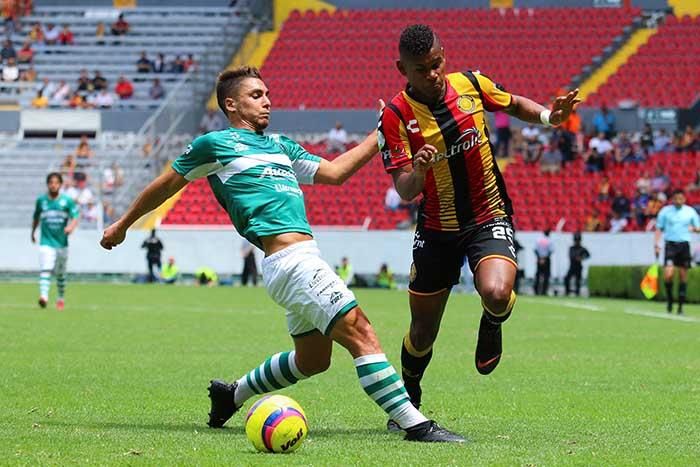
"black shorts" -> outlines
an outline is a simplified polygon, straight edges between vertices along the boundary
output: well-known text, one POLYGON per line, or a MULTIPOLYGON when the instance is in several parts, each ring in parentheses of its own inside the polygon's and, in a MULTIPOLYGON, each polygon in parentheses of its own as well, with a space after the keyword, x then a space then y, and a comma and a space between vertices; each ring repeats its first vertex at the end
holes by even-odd
POLYGON ((690 246, 690 242, 676 242, 666 241, 664 250, 664 266, 673 266, 685 268, 690 268, 691 259, 690 246))
POLYGON ((480 262, 489 257, 500 257, 513 263, 517 269, 516 253, 513 243, 513 223, 507 218, 497 218, 473 228, 458 232, 442 232, 418 227, 415 233, 413 247, 413 263, 411 267, 409 279, 409 291, 419 294, 432 294, 451 287, 459 282, 460 274, 466 258, 469 262, 470 269, 475 272, 480 262))

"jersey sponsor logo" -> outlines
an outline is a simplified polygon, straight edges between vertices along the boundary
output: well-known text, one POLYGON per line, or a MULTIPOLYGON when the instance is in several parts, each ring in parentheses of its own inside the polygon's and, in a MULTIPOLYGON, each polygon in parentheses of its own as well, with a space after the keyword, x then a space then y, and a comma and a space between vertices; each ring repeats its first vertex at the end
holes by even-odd
POLYGON ((193 149, 193 148, 192 144, 189 144, 186 148, 183 154, 186 155, 188 155, 193 149))
POLYGON ((268 177, 273 178, 282 178, 292 180, 296 180, 295 174, 288 170, 280 168, 274 167, 268 167, 270 166, 264 168, 263 172, 261 173, 260 178, 268 177))
POLYGON ((471 114, 476 108, 476 104, 474 98, 468 95, 461 95, 457 101, 457 106, 460 111, 467 114, 471 114))
POLYGON ((316 287, 316 286, 320 284, 324 277, 322 274, 323 270, 323 269, 318 268, 320 269, 316 269, 312 278, 308 285, 309 288, 312 289, 316 287))
POLYGON ((471 149, 480 145, 482 141, 482 137, 480 131, 475 127, 464 130, 460 136, 450 148, 444 153, 437 153, 434 157, 434 164, 444 159, 448 159, 456 155, 461 155, 465 152, 471 150, 471 149))
POLYGON ((296 187, 292 186, 279 184, 275 184, 274 187, 276 192, 281 193, 289 193, 294 194, 300 196, 304 195, 303 194, 302 190, 296 187))
POLYGON ((241 152, 249 150, 249 146, 245 144, 241 143, 237 143, 233 145, 233 150, 237 152, 241 152))
POLYGON ((334 305, 343 298, 343 293, 338 291, 333 291, 330 295, 329 301, 331 305, 334 305))
POLYGON ((421 131, 418 125, 418 123, 417 119, 411 119, 406 126, 406 129, 412 133, 418 133, 421 131))

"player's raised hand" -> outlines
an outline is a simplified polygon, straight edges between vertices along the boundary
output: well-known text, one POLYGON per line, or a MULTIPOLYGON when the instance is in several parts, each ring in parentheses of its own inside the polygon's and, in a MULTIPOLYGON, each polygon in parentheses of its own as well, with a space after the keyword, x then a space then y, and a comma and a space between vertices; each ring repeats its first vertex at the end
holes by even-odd
POLYGON ((433 165, 434 157, 438 150, 433 145, 426 144, 419 150, 415 153, 412 160, 413 166, 414 171, 425 174, 428 170, 433 165))
POLYGON ((100 244, 104 249, 110 250, 118 245, 124 241, 126 234, 126 229, 122 228, 118 221, 105 229, 100 244))
POLYGON ((555 98, 550 115, 549 120, 552 125, 559 125, 567 120, 577 104, 578 104, 582 101, 578 97, 579 89, 575 89, 567 94, 566 96, 560 96, 555 98))

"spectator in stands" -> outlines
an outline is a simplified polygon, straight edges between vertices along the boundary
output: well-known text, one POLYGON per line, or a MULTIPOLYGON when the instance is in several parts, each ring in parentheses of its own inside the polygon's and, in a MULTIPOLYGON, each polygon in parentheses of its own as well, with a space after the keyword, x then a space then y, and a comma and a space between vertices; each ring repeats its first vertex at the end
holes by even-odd
POLYGON ((63 24, 63 28, 58 37, 59 42, 63 45, 74 45, 74 34, 70 29, 68 24, 63 24))
POLYGON ((31 101, 31 106, 34 108, 40 109, 47 108, 49 104, 49 100, 48 99, 43 93, 40 89, 37 93, 36 97, 31 101))
POLYGON ((34 51, 31 47, 31 41, 25 41, 21 49, 18 51, 17 56, 18 62, 24 64, 28 63, 32 63, 34 55, 34 51))
POLYGON ((698 140, 697 136, 690 125, 687 125, 685 130, 680 139, 679 144, 677 148, 678 151, 687 152, 693 151, 698 149, 698 140))
POLYGON ((178 54, 170 65, 169 70, 170 73, 184 73, 185 71, 185 66, 184 61, 179 54, 178 54))
POLYGON ((584 160, 585 162, 585 170, 588 172, 601 172, 605 170, 605 158, 603 154, 598 153, 597 149, 593 148, 587 153, 584 160))
POLYGON ((46 45, 56 45, 59 39, 60 31, 52 23, 48 23, 44 29, 43 32, 44 41, 46 45))
POLYGON ((2 71, 2 77, 3 81, 8 82, 13 82, 19 80, 19 69, 16 63, 16 59, 14 57, 10 57, 7 61, 7 63, 3 66, 2 71))
POLYGON ((108 89, 108 83, 107 79, 103 76, 99 70, 95 70, 93 79, 92 80, 92 86, 95 91, 99 91, 108 89))
POLYGON ((384 204, 386 210, 394 212, 403 209, 407 211, 409 215, 409 218, 400 222, 397 226, 398 229, 406 229, 411 227, 417 220, 418 203, 414 200, 408 201, 403 200, 392 184, 386 191, 384 204))
POLYGON ((92 164, 95 154, 93 150, 91 149, 87 135, 82 135, 79 143, 74 153, 76 161, 76 173, 82 173, 84 178, 85 172, 92 164))
POLYGON ((152 71, 158 73, 162 73, 166 71, 167 64, 166 61, 165 57, 163 53, 158 53, 155 60, 153 61, 152 66, 152 71))
POLYGON ((187 72, 196 70, 197 66, 197 62, 196 62, 192 53, 189 53, 184 61, 184 71, 187 72))
POLYGON ((123 13, 120 13, 116 22, 112 23, 111 30, 112 35, 119 36, 127 34, 129 31, 130 27, 129 23, 125 19, 123 13))
POLYGON ((667 199, 666 195, 662 191, 657 193, 652 193, 646 207, 645 216, 646 219, 649 220, 655 219, 658 213, 665 204, 667 199))
POLYGON ((348 257, 342 257, 340 265, 336 267, 336 272, 340 278, 348 286, 352 284, 354 277, 353 268, 349 261, 348 257))
POLYGON ((134 90, 132 83, 122 74, 119 78, 114 91, 118 95, 120 99, 128 99, 133 96, 134 90))
POLYGON ((696 174, 693 182, 689 183, 686 187, 686 191, 689 192, 700 191, 700 170, 696 170, 696 174))
POLYGON ((33 25, 29 33, 29 39, 32 43, 39 44, 44 43, 44 35, 43 30, 39 22, 33 23, 33 25))
POLYGON ((71 108, 86 108, 86 103, 83 97, 82 97, 77 91, 72 93, 70 97, 68 102, 68 106, 71 108))
POLYGON ((654 136, 653 131, 650 124, 646 123, 640 137, 640 144, 641 148, 645 155, 649 155, 652 151, 654 147, 654 136))
POLYGON ((34 90, 35 86, 33 81, 32 76, 28 70, 21 70, 20 73, 19 80, 22 84, 19 89, 19 92, 22 93, 34 90))
POLYGON ((604 202, 609 200, 614 192, 611 185, 609 177, 607 175, 603 175, 598 185, 597 192, 597 197, 598 201, 604 202))
POLYGON ((91 96, 91 101, 89 101, 92 105, 98 108, 110 108, 114 105, 115 101, 114 96, 106 89, 102 89, 98 94, 91 96))
POLYGON ((510 118, 506 112, 494 112, 494 120, 495 124, 497 141, 495 151, 495 157, 509 157, 509 145, 511 137, 510 122, 510 118))
POLYGON ((153 63, 148 59, 145 51, 142 51, 141 55, 138 61, 136 62, 137 66, 137 73, 149 73, 153 71, 153 63))
POLYGON ((630 217, 631 211, 631 207, 630 200, 621 192, 617 192, 612 200, 611 206, 611 210, 615 213, 620 214, 620 216, 626 218, 630 217))
POLYGON ((110 225, 114 221, 115 217, 115 212, 114 208, 110 202, 103 199, 102 203, 103 207, 103 221, 104 225, 110 225))
POLYGON ((69 187, 66 191, 66 194, 69 196, 80 206, 81 210, 86 209, 90 202, 95 202, 95 197, 91 190, 87 184, 87 180, 83 178, 76 178, 74 186, 69 187))
POLYGON ((99 217, 99 209, 100 209, 94 200, 89 200, 86 205, 81 211, 81 216, 82 220, 89 222, 96 222, 99 217))
POLYGON ((561 168, 563 160, 563 155, 560 149, 562 134, 560 130, 556 129, 550 133, 548 143, 544 146, 540 164, 540 169, 542 173, 557 173, 561 168))
POLYGON ((3 46, 0 50, 0 62, 5 62, 12 58, 17 58, 17 53, 13 46, 13 45, 10 39, 6 39, 3 43, 3 46))
POLYGON ((41 90, 43 94, 48 96, 53 95, 57 87, 56 83, 52 82, 48 77, 44 77, 41 82, 37 84, 36 90, 41 90))
POLYGON ((388 267, 387 263, 383 263, 380 268, 379 272, 377 273, 376 280, 376 284, 378 288, 391 289, 396 289, 396 284, 394 278, 393 273, 388 267))
POLYGON ((222 129, 224 125, 224 123, 218 111, 213 109, 209 108, 202 117, 199 127, 199 131, 203 134, 222 129))
POLYGON ((590 232, 603 231, 603 219, 599 209, 594 207, 590 215, 586 219, 585 223, 584 230, 590 232))
POLYGON ((95 34, 96 42, 97 45, 104 45, 105 43, 104 39, 103 39, 105 35, 105 26, 103 22, 98 22, 96 26, 95 34))
POLYGON ((603 133, 607 139, 611 139, 615 136, 616 128, 616 123, 614 114, 608 110, 607 106, 603 104, 598 112, 594 116, 592 123, 596 133, 603 133))
POLYGON ((35 82, 37 78, 37 74, 36 70, 33 65, 28 68, 25 71, 26 76, 25 80, 28 82, 35 82))
POLYGON ((590 172, 597 172, 605 170, 605 161, 612 156, 614 148, 611 142, 606 138, 605 134, 601 132, 589 141, 589 150, 586 156, 585 156, 586 170, 590 172))
POLYGON ((633 200, 631 205, 633 216, 638 227, 644 227, 647 223, 648 219, 646 214, 647 210, 647 206, 649 202, 650 198, 648 191, 643 191, 638 188, 635 196, 633 200))
POLYGON ((627 132, 620 132, 617 136, 614 141, 615 148, 614 152, 615 162, 619 164, 633 162, 639 162, 643 159, 637 153, 627 132))
POLYGON ((564 135, 569 139, 573 153, 578 153, 582 147, 583 138, 581 118, 576 109, 574 109, 567 120, 558 127, 567 133, 564 135))
POLYGON ((612 216, 610 220, 610 226, 609 233, 619 233, 624 231, 628 224, 628 220, 619 213, 613 211, 612 216))
POLYGON ((50 105, 58 107, 63 106, 66 104, 71 92, 70 87, 64 80, 60 80, 58 85, 54 93, 50 97, 50 105))
POLYGON ((80 92, 92 92, 94 89, 93 84, 89 77, 86 69, 82 69, 79 76, 76 90, 80 92))
POLYGON ((102 176, 102 192, 105 194, 112 194, 115 189, 123 185, 124 179, 123 169, 119 166, 118 162, 114 161, 111 166, 104 169, 102 176))
POLYGON ((671 140, 667 132, 664 128, 661 128, 658 133, 654 139, 654 150, 657 152, 667 152, 672 149, 671 140))
POLYGON ((670 180, 669 176, 665 174, 661 166, 657 166, 654 177, 651 180, 651 191, 655 193, 663 192, 665 193, 669 189, 670 185, 670 180))
POLYGON ((64 180, 68 181, 72 179, 76 168, 76 162, 74 154, 68 154, 64 159, 60 167, 60 172, 64 180))
POLYGON ((651 190, 651 181, 649 177, 649 171, 644 171, 642 175, 636 180, 635 185, 636 190, 640 193, 649 194, 651 190))
POLYGON ((333 128, 332 127, 327 136, 326 149, 328 153, 343 153, 346 149, 348 138, 346 130, 343 127, 342 123, 338 121, 333 128))
POLYGON ((149 94, 150 98, 155 100, 162 99, 165 94, 165 90, 162 85, 159 78, 155 78, 153 81, 151 86, 149 90, 149 94))
POLYGON ((524 146, 523 149, 525 163, 536 163, 540 158, 542 154, 542 144, 540 140, 540 131, 534 124, 528 123, 521 131, 524 146))

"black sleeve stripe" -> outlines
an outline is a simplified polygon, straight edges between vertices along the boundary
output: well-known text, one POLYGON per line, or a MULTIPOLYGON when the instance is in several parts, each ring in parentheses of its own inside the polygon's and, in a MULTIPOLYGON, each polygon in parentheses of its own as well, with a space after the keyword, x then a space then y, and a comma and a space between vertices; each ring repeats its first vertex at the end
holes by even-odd
POLYGON ((389 103, 385 106, 388 108, 392 110, 404 124, 405 126, 405 120, 402 115, 402 114, 398 108, 397 106, 392 103, 389 103))

